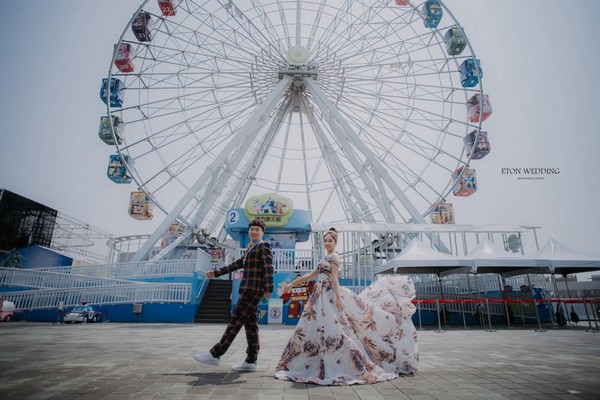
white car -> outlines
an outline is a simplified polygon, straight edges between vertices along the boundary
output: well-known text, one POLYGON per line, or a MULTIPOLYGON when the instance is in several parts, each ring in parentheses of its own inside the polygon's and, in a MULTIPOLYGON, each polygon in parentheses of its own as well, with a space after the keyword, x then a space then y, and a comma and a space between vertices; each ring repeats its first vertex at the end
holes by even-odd
POLYGON ((1 301, 1 298, 0 300, 0 321, 4 321, 9 322, 13 319, 13 314, 15 310, 15 306, 13 302, 7 301, 1 301))
POLYGON ((64 317, 63 322, 68 323, 74 323, 78 322, 83 323, 92 322, 96 322, 100 321, 104 319, 104 312, 100 310, 97 306, 87 305, 82 306, 77 306, 69 311, 67 311, 64 317))

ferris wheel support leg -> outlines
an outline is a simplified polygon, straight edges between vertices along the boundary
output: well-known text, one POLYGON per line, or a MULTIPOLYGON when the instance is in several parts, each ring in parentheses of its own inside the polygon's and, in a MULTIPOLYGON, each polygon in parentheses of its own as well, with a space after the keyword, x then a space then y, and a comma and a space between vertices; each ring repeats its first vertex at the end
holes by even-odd
MULTIPOLYGON (((403 205, 416 223, 427 223, 423 217, 401 189, 389 175, 388 171, 381 167, 379 161, 375 155, 355 133, 347 122, 321 89, 313 79, 309 78, 304 80, 307 87, 314 96, 315 101, 322 111, 327 121, 334 130, 336 124, 341 126, 343 137, 359 150, 366 158, 374 172, 379 188, 383 188, 384 181, 392 191, 396 197, 403 205)), ((437 249, 452 254, 440 240, 437 249)), ((391 223, 396 221, 387 221, 391 223)))
POLYGON ((288 88, 292 78, 288 76, 284 76, 283 78, 272 91, 257 108, 238 132, 235 137, 224 147, 222 151, 215 159, 212 165, 207 168, 194 183, 187 192, 147 240, 137 253, 132 257, 131 262, 138 262, 148 255, 156 243, 179 216, 184 209, 198 192, 206 183, 211 177, 218 173, 219 168, 222 168, 226 163, 232 152, 240 143, 245 142, 251 134, 256 134, 261 126, 263 126, 268 119, 274 107, 288 88))

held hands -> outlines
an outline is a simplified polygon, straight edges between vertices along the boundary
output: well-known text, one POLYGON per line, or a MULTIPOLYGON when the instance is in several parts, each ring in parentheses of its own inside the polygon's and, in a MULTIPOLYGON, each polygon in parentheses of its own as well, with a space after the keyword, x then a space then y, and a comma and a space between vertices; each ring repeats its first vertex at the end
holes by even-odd
POLYGON ((206 272, 206 277, 209 279, 213 279, 215 276, 214 270, 210 270, 206 272))
POLYGON ((293 286, 290 284, 288 284, 284 286, 283 290, 284 294, 286 293, 290 293, 292 290, 293 286))
POLYGON ((341 296, 336 296, 336 306, 339 312, 343 312, 344 308, 343 302, 341 296))

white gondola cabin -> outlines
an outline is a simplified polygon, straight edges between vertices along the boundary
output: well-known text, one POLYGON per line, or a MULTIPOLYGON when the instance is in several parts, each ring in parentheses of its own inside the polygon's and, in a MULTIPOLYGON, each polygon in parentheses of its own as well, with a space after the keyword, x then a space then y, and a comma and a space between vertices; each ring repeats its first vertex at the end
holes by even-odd
POLYGON ((459 71, 461 83, 462 86, 466 88, 469 87, 473 87, 477 85, 483 76, 483 71, 481 67, 479 59, 465 59, 459 67, 459 71))
POLYGON ((134 34, 138 41, 143 42, 148 42, 152 40, 153 29, 154 27, 154 22, 150 14, 144 11, 140 11, 136 16, 133 21, 131 25, 132 30, 134 34))
POLYGON ((449 29, 446 33, 444 37, 444 42, 446 43, 446 47, 448 54, 453 56, 461 54, 467 45, 467 39, 462 28, 458 26, 454 26, 449 29))
POLYGON ((133 169, 134 162, 132 158, 128 155, 124 155, 123 157, 119 154, 113 154, 109 156, 109 162, 107 170, 107 175, 109 179, 116 183, 123 184, 131 183, 132 177, 129 171, 128 167, 133 169))
POLYGON ((111 119, 107 116, 102 116, 100 119, 100 123, 98 133, 99 138, 104 142, 109 145, 123 144, 123 139, 125 124, 120 117, 111 114, 111 119), (114 131, 114 137, 113 134, 113 129, 114 131))
POLYGON ((424 4, 422 8, 421 12, 423 16, 424 22, 425 27, 430 28, 437 28, 442 18, 443 14, 442 7, 438 0, 427 0, 424 4))
POLYGON ((466 197, 471 195, 476 192, 477 188, 476 174, 475 169, 470 168, 466 168, 460 167, 452 173, 452 179, 456 181, 453 188, 453 194, 456 196, 466 197))
POLYGON ((158 0, 158 4, 163 16, 175 16, 176 14, 176 7, 180 4, 182 0, 158 0))
POLYGON ((467 102, 467 114, 470 122, 476 123, 474 122, 485 121, 492 113, 492 107, 488 95, 483 95, 483 102, 479 93, 477 93, 470 98, 467 102))
POLYGON ((145 192, 141 191, 135 191, 131 192, 129 206, 129 214, 132 218, 140 220, 151 220, 153 217, 153 212, 154 204, 149 196, 145 192))
POLYGON ((431 212, 431 217, 432 223, 437 224, 455 224, 453 208, 452 204, 447 202, 443 202, 438 204, 431 212))
POLYGON ((118 68, 120 72, 127 73, 133 72, 135 68, 132 60, 133 56, 132 51, 132 45, 129 43, 121 43, 118 48, 117 52, 115 56, 114 64, 118 68))
POLYGON ((474 130, 464 137, 464 146, 465 152, 467 157, 471 157, 471 159, 480 159, 485 157, 491 151, 489 140, 487 133, 482 131, 477 136, 477 130, 474 130))
POLYGON ((124 92, 125 86, 122 81, 116 78, 110 78, 110 85, 108 78, 103 78, 101 83, 100 96, 103 102, 111 107, 122 107, 124 96, 124 92))

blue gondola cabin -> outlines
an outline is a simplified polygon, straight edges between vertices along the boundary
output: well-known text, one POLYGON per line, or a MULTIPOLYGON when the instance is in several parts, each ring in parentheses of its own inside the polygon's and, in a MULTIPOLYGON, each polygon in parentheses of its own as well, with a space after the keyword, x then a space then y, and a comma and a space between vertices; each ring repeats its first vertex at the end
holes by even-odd
POLYGON ((135 68, 132 60, 133 57, 132 52, 132 47, 130 43, 121 43, 118 48, 117 52, 115 56, 114 64, 118 68, 120 72, 127 73, 133 72, 135 68))
POLYGON ((109 162, 107 170, 107 175, 109 179, 116 183, 123 184, 131 183, 132 177, 129 172, 128 167, 133 169, 134 162, 132 158, 128 155, 124 155, 123 157, 119 154, 113 154, 109 156, 109 162))
POLYGON ((111 115, 110 121, 108 116, 102 116, 100 119, 100 124, 98 132, 98 135, 102 141, 109 145, 122 144, 125 124, 119 116, 111 115), (112 127, 110 126, 112 121, 112 127), (114 130, 114 136, 112 135, 114 130))
POLYGON ((175 16, 176 14, 176 8, 181 2, 181 0, 158 0, 158 4, 163 16, 175 16))
POLYGON ((145 192, 139 191, 131 192, 130 198, 129 209, 129 214, 132 218, 140 220, 151 220, 153 217, 153 212, 154 204, 149 196, 145 192))
POLYGON ((124 84, 119 79, 115 78, 110 78, 110 87, 108 83, 108 78, 103 78, 100 91, 100 97, 104 103, 112 107, 122 107, 124 96, 123 92, 125 88, 124 84))
POLYGON ((467 113, 469 120, 473 123, 477 122, 484 121, 492 114, 492 109, 490 101, 488 95, 483 95, 483 102, 479 93, 477 93, 470 98, 467 102, 467 113))
POLYGON ((154 22, 150 14, 144 11, 140 11, 136 16, 133 21, 131 25, 132 30, 134 34, 138 41, 143 42, 148 42, 152 40, 152 31, 154 26, 154 22))
POLYGON ((477 185, 475 169, 470 168, 466 168, 460 167, 452 173, 452 178, 455 182, 453 189, 453 193, 455 196, 466 197, 472 195, 477 189, 477 185))
POLYGON ((453 208, 452 203, 442 202, 437 205, 431 212, 431 217, 432 223, 437 224, 455 224, 453 208))
POLYGON ((444 37, 444 41, 446 44, 447 53, 453 56, 461 54, 467 45, 467 39, 462 28, 458 26, 454 26, 449 29, 446 33, 444 37))
POLYGON ((425 27, 430 28, 436 28, 442 19, 443 13, 442 7, 438 0, 427 0, 424 4, 422 10, 422 14, 424 19, 424 23, 425 27))
POLYGON ((481 67, 479 59, 465 59, 459 67, 459 71, 461 83, 462 86, 466 88, 469 87, 473 87, 477 85, 483 76, 483 71, 481 67))
POLYGON ((474 130, 464 137, 464 147, 466 155, 472 159, 480 159, 486 156, 490 151, 490 145, 488 136, 486 132, 481 132, 477 136, 477 130, 474 130))

